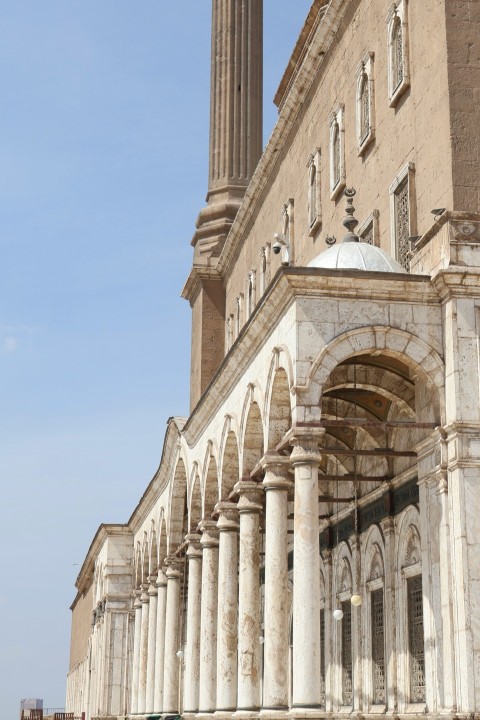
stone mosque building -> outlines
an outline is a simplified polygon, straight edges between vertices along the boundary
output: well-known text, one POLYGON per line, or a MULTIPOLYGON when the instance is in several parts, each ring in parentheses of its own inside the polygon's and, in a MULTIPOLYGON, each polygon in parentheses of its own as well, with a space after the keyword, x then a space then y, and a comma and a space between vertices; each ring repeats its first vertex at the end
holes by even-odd
POLYGON ((99 526, 78 577, 72 611, 72 638, 66 709, 87 719, 182 717, 268 720, 366 717, 472 719, 480 708, 480 1, 470 0, 314 0, 276 94, 278 121, 262 152, 262 0, 213 0, 209 193, 193 237, 193 265, 182 293, 192 307, 191 416, 169 419, 159 468, 126 524, 99 526))

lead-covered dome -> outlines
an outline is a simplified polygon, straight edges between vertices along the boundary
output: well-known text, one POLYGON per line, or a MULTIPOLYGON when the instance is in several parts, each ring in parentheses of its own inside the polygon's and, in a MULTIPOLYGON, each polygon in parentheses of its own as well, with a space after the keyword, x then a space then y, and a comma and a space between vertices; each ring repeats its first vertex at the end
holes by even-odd
POLYGON ((307 265, 310 267, 332 269, 341 269, 345 270, 350 269, 380 272, 406 273, 405 269, 387 253, 375 246, 362 242, 341 242, 329 248, 318 256, 307 265))

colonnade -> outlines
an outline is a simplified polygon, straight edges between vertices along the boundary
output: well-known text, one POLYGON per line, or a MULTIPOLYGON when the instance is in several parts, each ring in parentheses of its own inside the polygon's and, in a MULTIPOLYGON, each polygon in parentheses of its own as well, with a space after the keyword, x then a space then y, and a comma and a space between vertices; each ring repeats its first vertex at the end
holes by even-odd
POLYGON ((170 554, 157 578, 149 577, 149 583, 135 592, 135 628, 131 691, 131 716, 158 713, 209 714, 219 712, 285 711, 288 707, 289 663, 288 538, 288 493, 292 486, 290 471, 293 466, 295 487, 294 522, 293 673, 292 706, 296 708, 320 707, 320 660, 318 642, 320 627, 318 483, 319 457, 315 438, 306 435, 292 437, 293 451, 290 458, 268 453, 261 459, 264 481, 245 479, 236 483, 230 500, 217 502, 213 519, 205 518, 199 523, 198 530, 184 537, 186 550, 183 561, 170 554), (265 509, 265 554, 262 564, 260 552, 260 518, 265 509), (260 565, 264 567, 264 616, 262 629, 260 565), (186 607, 182 607, 181 578, 188 578, 186 607), (264 639, 263 663, 261 656, 261 635, 264 639), (186 618, 186 633, 181 625, 186 618))

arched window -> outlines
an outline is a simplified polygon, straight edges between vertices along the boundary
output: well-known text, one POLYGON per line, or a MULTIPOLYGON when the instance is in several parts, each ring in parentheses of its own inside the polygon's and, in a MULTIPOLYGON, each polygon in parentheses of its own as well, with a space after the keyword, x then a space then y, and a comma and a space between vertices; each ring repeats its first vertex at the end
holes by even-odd
POLYGON ((232 347, 233 341, 233 329, 234 319, 233 315, 229 315, 229 316, 227 320, 227 352, 232 347))
POLYGON ((390 106, 394 108, 398 99, 409 85, 408 66, 408 29, 407 16, 408 0, 398 0, 391 7, 387 17, 388 45, 388 83, 390 106))
POLYGON ((401 84, 404 78, 403 36, 401 19, 396 15, 393 25, 392 34, 392 67, 393 91, 395 92, 401 84))
POLYGON ((312 163, 310 166, 309 173, 309 227, 315 222, 317 209, 316 206, 316 195, 317 173, 316 166, 312 163))
POLYGON ((360 94, 360 142, 363 143, 369 135, 370 131, 370 93, 368 75, 364 72, 361 79, 360 94))
POLYGON ((241 296, 240 296, 236 298, 235 317, 235 339, 239 337, 241 326, 241 308, 242 310, 241 296))
POLYGON ((255 306, 256 300, 256 292, 255 271, 251 271, 248 276, 247 283, 247 315, 249 318, 252 313, 255 306))
POLYGON ((338 122, 335 121, 333 127, 333 186, 336 187, 340 181, 341 171, 341 155, 340 132, 338 122))
POLYGON ((333 199, 338 196, 345 186, 345 162, 344 139, 344 106, 339 104, 330 117, 330 182, 331 198, 333 199))
POLYGON ((316 233, 321 223, 321 210, 320 187, 320 150, 318 150, 310 156, 308 163, 308 217, 309 235, 312 236, 316 233))
POLYGON ((357 67, 356 78, 356 126, 358 154, 362 155, 365 149, 375 137, 374 128, 374 52, 369 51, 363 58, 357 67))

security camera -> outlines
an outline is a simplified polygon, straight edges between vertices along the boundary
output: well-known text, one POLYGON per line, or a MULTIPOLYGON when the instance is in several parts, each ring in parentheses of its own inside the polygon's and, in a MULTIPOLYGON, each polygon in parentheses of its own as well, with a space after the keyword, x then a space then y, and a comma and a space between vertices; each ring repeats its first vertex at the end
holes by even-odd
POLYGON ((286 241, 283 235, 279 234, 280 233, 276 233, 273 235, 275 242, 272 247, 274 254, 279 254, 281 251, 282 247, 286 247, 286 241))
POLYGON ((289 265, 291 261, 291 245, 289 240, 279 233, 275 233, 273 237, 275 241, 272 247, 273 253, 277 255, 283 251, 282 265, 289 265))

